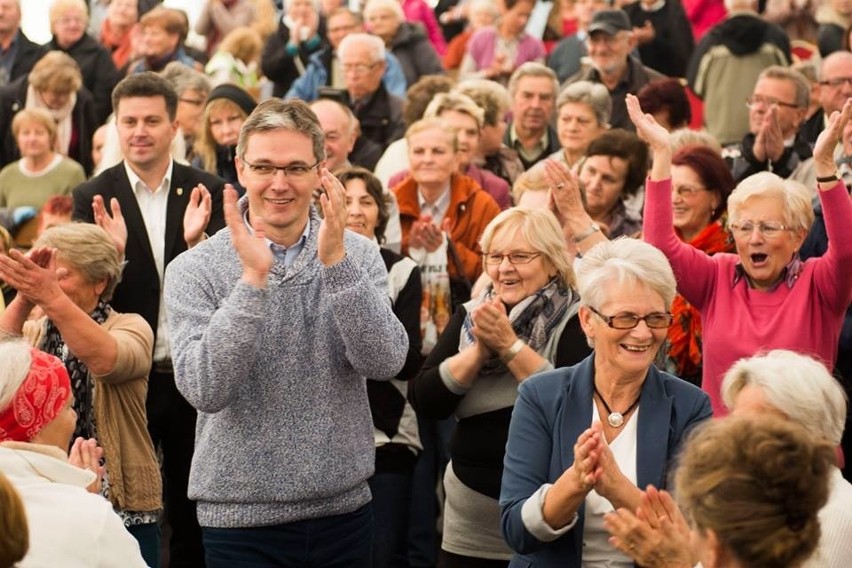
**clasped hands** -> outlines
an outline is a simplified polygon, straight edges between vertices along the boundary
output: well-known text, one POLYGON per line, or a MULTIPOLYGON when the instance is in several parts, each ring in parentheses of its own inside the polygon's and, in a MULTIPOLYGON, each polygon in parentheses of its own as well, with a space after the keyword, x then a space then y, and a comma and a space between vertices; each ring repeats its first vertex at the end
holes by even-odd
POLYGON ((623 475, 604 436, 603 425, 597 420, 579 436, 574 446, 574 463, 571 467, 577 484, 586 493, 594 489, 598 494, 614 503, 618 501, 617 492, 621 484, 625 482, 632 485, 623 475))
POLYGON ((506 307, 498 295, 494 297, 485 299, 482 303, 471 311, 471 320, 473 324, 471 332, 475 339, 475 347, 479 350, 480 358, 483 362, 488 359, 494 354, 500 356, 512 347, 517 338, 509 320, 506 307))
POLYGON ((409 248, 424 249, 430 252, 434 252, 440 248, 444 243, 444 235, 450 233, 451 226, 450 219, 445 217, 440 227, 437 226, 430 215, 424 214, 416 221, 412 223, 409 233, 409 248))

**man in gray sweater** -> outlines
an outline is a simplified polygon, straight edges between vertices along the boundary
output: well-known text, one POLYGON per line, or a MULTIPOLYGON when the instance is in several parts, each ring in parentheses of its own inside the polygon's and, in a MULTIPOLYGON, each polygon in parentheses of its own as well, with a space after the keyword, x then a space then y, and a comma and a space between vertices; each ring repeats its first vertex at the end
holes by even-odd
POLYGON ((323 132, 313 112, 302 101, 272 99, 258 106, 242 127, 237 148, 237 174, 247 193, 237 204, 236 192, 229 187, 224 198, 227 228, 173 261, 167 270, 165 290, 177 388, 200 413, 188 495, 197 502, 208 568, 276 561, 285 566, 370 566, 372 515, 367 479, 372 475, 374 457, 372 425, 364 377, 393 377, 403 366, 407 349, 407 333, 394 316, 387 296, 386 273, 377 245, 346 229, 345 189, 325 168, 323 132), (312 205, 312 192, 321 188, 322 220, 312 205))

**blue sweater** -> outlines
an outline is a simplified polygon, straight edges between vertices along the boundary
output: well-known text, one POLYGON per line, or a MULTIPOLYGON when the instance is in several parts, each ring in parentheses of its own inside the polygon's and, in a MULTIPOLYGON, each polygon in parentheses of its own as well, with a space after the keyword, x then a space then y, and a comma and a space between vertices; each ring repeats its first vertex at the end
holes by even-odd
POLYGON ((199 524, 208 527, 255 527, 353 512, 371 500, 367 481, 374 469, 373 427, 367 399, 365 378, 396 376, 405 361, 408 341, 405 329, 394 316, 387 295, 387 272, 375 244, 347 230, 345 238, 346 259, 331 267, 324 267, 316 255, 320 218, 312 210, 310 234, 300 255, 290 268, 276 262, 270 274, 267 289, 257 289, 241 281, 242 267, 227 228, 174 260, 166 272, 164 293, 168 314, 177 388, 198 412, 195 449, 189 483, 189 497, 198 501, 199 524))

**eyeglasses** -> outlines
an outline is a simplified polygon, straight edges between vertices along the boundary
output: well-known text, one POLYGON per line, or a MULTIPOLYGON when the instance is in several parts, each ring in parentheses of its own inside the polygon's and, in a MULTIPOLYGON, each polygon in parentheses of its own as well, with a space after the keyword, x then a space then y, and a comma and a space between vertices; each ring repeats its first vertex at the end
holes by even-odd
POLYGON ((614 329, 624 330, 633 329, 637 327, 640 321, 644 321, 649 328, 654 329, 667 329, 671 324, 673 320, 673 315, 668 312, 655 312, 642 316, 629 313, 617 314, 613 316, 606 316, 591 306, 587 307, 598 316, 610 327, 614 329))
POLYGON ((362 75, 367 73, 376 67, 380 63, 376 62, 371 64, 345 64, 341 65, 342 73, 351 73, 357 75, 362 75))
POLYGON ((792 103, 783 102, 771 97, 753 96, 746 99, 746 106, 749 108, 753 108, 763 106, 771 107, 772 106, 777 106, 798 109, 799 105, 792 103))
POLYGON ((194 99, 182 97, 178 99, 180 103, 181 102, 193 105, 194 106, 200 106, 204 105, 205 101, 204 99, 194 99))
POLYGON ((281 171, 287 180, 300 180, 306 178, 314 168, 318 166, 320 162, 319 160, 315 163, 309 166, 304 164, 292 164, 284 166, 277 166, 270 164, 252 164, 243 159, 243 163, 247 166, 253 174, 260 178, 272 178, 277 171, 281 171))
POLYGON ((834 87, 840 87, 846 84, 852 85, 852 77, 839 77, 820 81, 820 85, 834 87))
POLYGON ((687 199, 692 198, 700 192, 709 190, 707 188, 699 187, 694 187, 686 185, 681 186, 672 186, 672 192, 677 194, 679 197, 687 199))
POLYGON ((773 238, 779 236, 783 232, 792 228, 779 223, 771 222, 760 222, 756 224, 750 221, 745 221, 741 223, 733 223, 729 224, 729 228, 739 237, 747 237, 751 236, 756 228, 759 234, 766 238, 773 238))
POLYGON ((517 265, 528 264, 542 254, 538 252, 532 252, 518 251, 516 252, 505 253, 493 252, 483 253, 483 256, 487 265, 497 265, 501 264, 504 258, 508 259, 509 263, 513 265, 517 265))

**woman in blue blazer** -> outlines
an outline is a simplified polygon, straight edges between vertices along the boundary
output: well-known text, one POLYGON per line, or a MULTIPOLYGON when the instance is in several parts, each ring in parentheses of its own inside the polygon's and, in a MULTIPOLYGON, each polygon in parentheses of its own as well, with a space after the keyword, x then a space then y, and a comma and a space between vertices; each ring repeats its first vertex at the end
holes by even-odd
POLYGON ((669 310, 677 287, 669 264, 660 251, 633 238, 600 243, 584 256, 577 274, 581 298, 580 323, 595 352, 579 364, 534 376, 521 384, 510 427, 501 489, 502 533, 515 554, 510 567, 634 566, 632 561, 609 544, 602 515, 621 507, 636 511, 644 486, 667 487, 667 471, 689 429, 712 415, 708 396, 696 387, 652 366, 672 319, 669 310))

